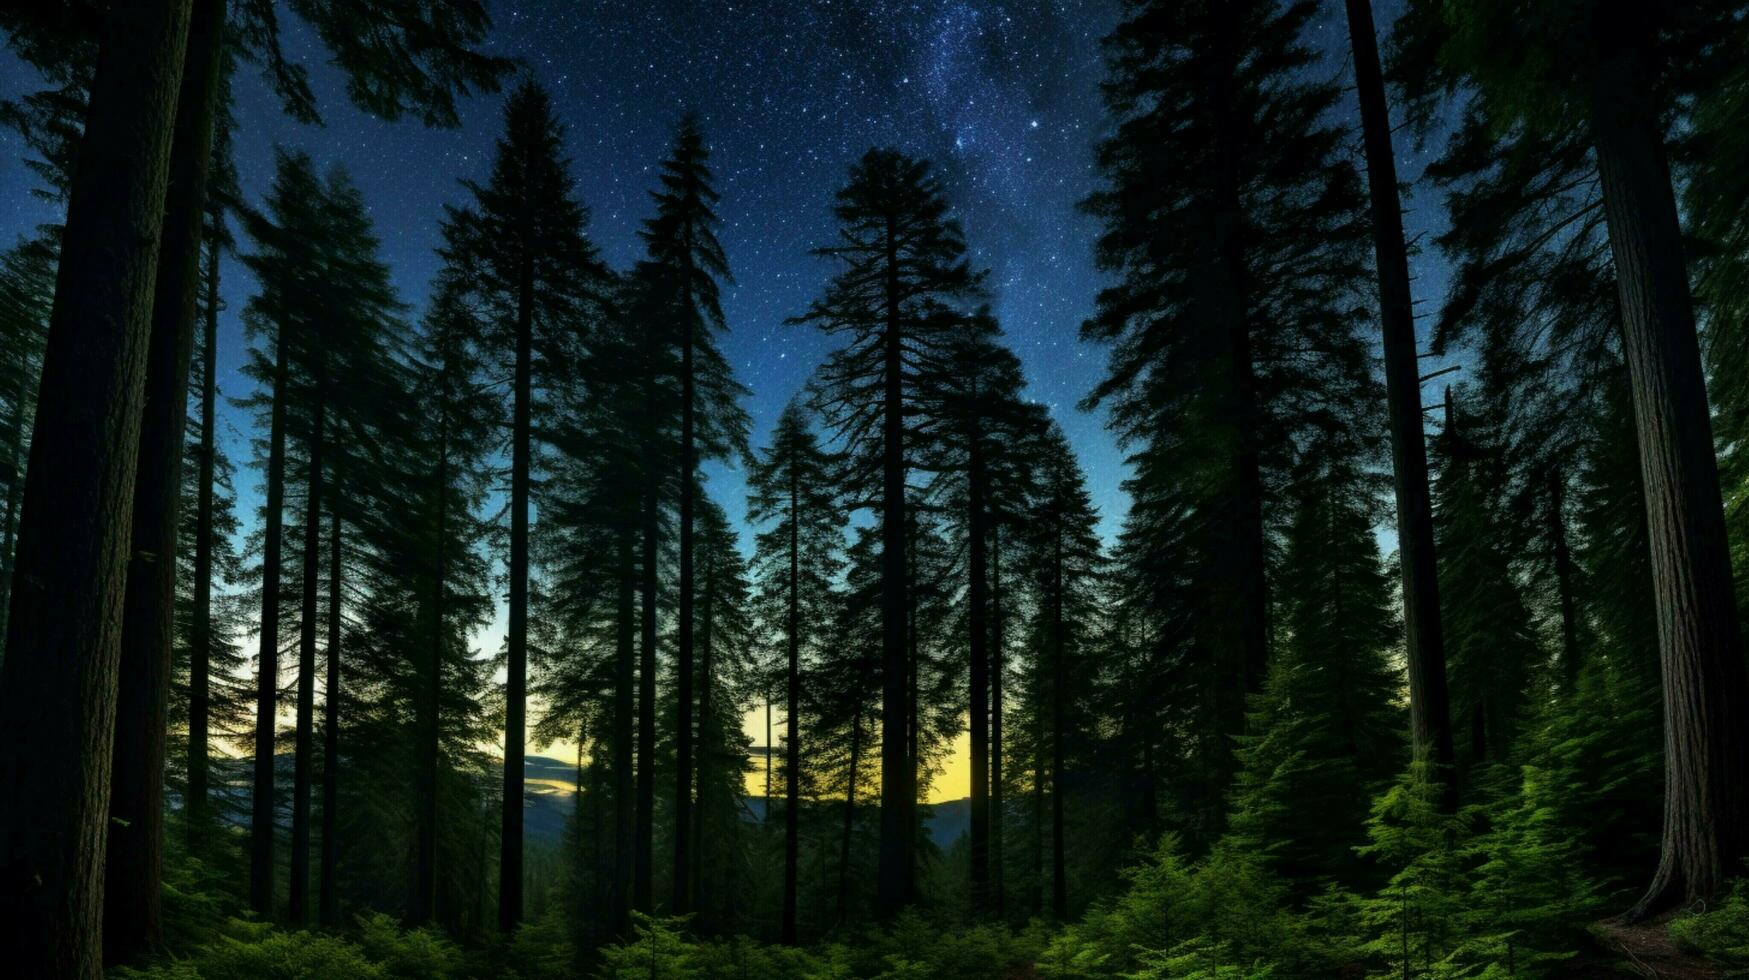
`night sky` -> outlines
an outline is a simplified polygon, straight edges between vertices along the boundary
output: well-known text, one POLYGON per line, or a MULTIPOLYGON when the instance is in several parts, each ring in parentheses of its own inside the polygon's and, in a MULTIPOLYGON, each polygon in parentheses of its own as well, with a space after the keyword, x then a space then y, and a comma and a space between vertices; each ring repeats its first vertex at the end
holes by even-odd
MULTIPOLYGON (((722 240, 737 282, 723 293, 729 327, 724 347, 750 397, 754 446, 762 446, 781 407, 799 390, 831 342, 810 328, 784 326, 784 318, 803 311, 833 269, 808 250, 833 238, 831 201, 850 164, 872 145, 892 146, 936 162, 963 223, 976 265, 990 268, 994 307, 1030 379, 1029 396, 1050 406, 1080 456, 1109 537, 1126 509, 1122 455, 1099 416, 1075 409, 1104 369, 1105 351, 1076 340, 1101 282, 1090 253, 1097 228, 1075 206, 1093 187, 1092 148, 1102 131, 1100 39, 1118 19, 1118 0, 915 0, 746 0, 541 0, 493 3, 492 52, 517 57, 550 92, 564 124, 579 195, 593 213, 589 233, 609 262, 623 269, 639 255, 637 228, 650 211, 648 193, 678 117, 690 109, 702 116, 721 195, 722 240)), ((238 164, 247 198, 258 203, 271 178, 274 144, 308 150, 321 165, 345 167, 363 191, 403 298, 422 310, 434 271, 440 207, 468 201, 458 178, 484 179, 501 123, 499 94, 465 99, 456 130, 430 130, 411 120, 388 124, 353 110, 308 32, 290 15, 283 18, 288 53, 308 65, 326 125, 311 128, 288 120, 248 65, 236 81, 238 164)), ((19 140, 0 133, 0 237, 7 241, 54 217, 51 206, 34 199, 19 140)), ((247 393, 240 312, 255 283, 234 258, 225 265, 219 385, 226 396, 247 393)), ((1331 4, 1311 40, 1330 55, 1324 70, 1341 71, 1348 39, 1339 4, 1331 4)), ((736 517, 744 510, 741 474, 713 466, 710 493, 736 517)), ((40 84, 31 69, 0 53, 0 97, 21 96, 40 84)), ((234 461, 247 460, 248 418, 225 405, 226 442, 234 461)), ((1444 288, 1441 263, 1420 261, 1417 294, 1428 300, 1444 288)), ((1430 231, 1438 209, 1420 206, 1409 213, 1411 236, 1430 231)), ((1420 156, 1399 136, 1400 170, 1407 179, 1420 173, 1420 156)), ((254 518, 256 476, 240 477, 242 514, 254 518)), ((1399 4, 1388 0, 1377 13, 1386 21, 1399 4)))

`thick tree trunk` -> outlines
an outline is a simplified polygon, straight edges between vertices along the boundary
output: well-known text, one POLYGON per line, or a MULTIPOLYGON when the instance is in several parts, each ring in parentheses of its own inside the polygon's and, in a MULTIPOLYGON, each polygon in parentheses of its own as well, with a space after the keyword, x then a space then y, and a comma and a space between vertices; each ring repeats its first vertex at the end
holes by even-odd
POLYGON ((690 858, 693 772, 693 692, 694 548, 693 535, 696 458, 694 424, 695 419, 694 334, 690 288, 691 269, 686 269, 682 296, 681 381, 681 468, 679 492, 679 551, 676 661, 677 677, 675 726, 676 770, 675 822, 672 913, 679 916, 688 913, 690 905, 690 858))
POLYGON ((883 342, 883 448, 881 604, 882 620, 882 704, 881 799, 876 914, 880 919, 892 918, 911 898, 913 833, 907 796, 912 793, 907 746, 908 693, 906 515, 902 369, 897 240, 891 217, 886 228, 886 321, 883 342))
POLYGON ((275 764, 279 670, 278 664, 285 457, 285 431, 290 339, 283 324, 277 331, 265 493, 260 634, 252 796, 250 893, 252 910, 265 920, 272 917, 275 889, 274 839, 276 811, 275 764))
POLYGON ((1005 631, 1001 569, 1000 525, 992 521, 990 556, 991 589, 990 602, 991 609, 990 676, 991 703, 989 756, 990 816, 990 907, 998 920, 1004 916, 1004 869, 1003 856, 1004 812, 1003 763, 1003 695, 1005 631))
POLYGON ((0 695, 0 919, 7 969, 21 976, 97 977, 102 965, 103 877, 122 622, 141 412, 174 116, 189 22, 189 0, 115 6, 107 12, 66 223, 25 489, 0 695))
POLYGON ((633 562, 633 548, 630 530, 621 530, 616 551, 617 580, 615 680, 613 710, 613 796, 615 835, 615 874, 610 893, 612 914, 611 933, 621 935, 628 923, 629 885, 632 877, 635 833, 634 804, 634 746, 635 714, 634 697, 636 658, 634 642, 636 577, 633 562))
MULTIPOLYGON (((509 581, 505 738, 500 845, 498 925, 501 932, 513 932, 519 925, 523 911, 523 854, 526 709, 528 572, 528 527, 530 491, 534 277, 529 188, 523 189, 520 237, 512 430, 509 581)), ((533 171, 531 163, 525 159, 525 173, 533 171)))
POLYGON ((1382 336, 1393 460, 1413 744, 1417 755, 1433 764, 1442 781, 1444 806, 1454 809, 1457 799, 1450 768, 1454 757, 1442 627, 1414 317, 1389 116, 1369 0, 1345 0, 1363 127, 1380 294, 1382 336))
POLYGON ((225 5, 221 0, 201 0, 192 13, 173 138, 153 302, 133 501, 132 552, 128 565, 121 643, 105 879, 104 957, 111 965, 129 961, 162 941, 163 785, 173 647, 179 512, 188 380, 199 279, 201 247, 225 5))
POLYGON ((324 492, 323 452, 326 439, 326 385, 324 356, 318 351, 307 462, 308 467, 302 563, 299 659, 295 723, 294 776, 287 917, 293 925, 306 923, 309 909, 311 772, 318 616, 321 517, 324 492))
POLYGON ((990 866, 989 684, 986 555, 985 477, 981 431, 975 431, 971 442, 968 497, 969 576, 968 601, 969 638, 970 818, 969 840, 971 853, 970 881, 973 915, 984 916, 989 910, 990 866))
POLYGON ((1635 409, 1662 663, 1666 776, 1664 829, 1660 862, 1651 885, 1630 915, 1653 915, 1676 904, 1710 899, 1739 867, 1749 840, 1749 751, 1743 740, 1749 696, 1706 393, 1675 201, 1648 69, 1640 49, 1645 35, 1632 26, 1638 18, 1624 17, 1612 27, 1599 27, 1599 62, 1590 79, 1590 117, 1623 316, 1624 345, 1635 409))
POLYGON ((431 484, 436 495, 433 534, 433 567, 425 632, 428 652, 416 721, 419 733, 419 771, 417 784, 416 847, 414 890, 409 910, 409 923, 419 925, 430 922, 435 913, 437 848, 438 782, 441 760, 441 704, 447 565, 447 509, 449 488, 448 455, 449 415, 445 411, 439 418, 437 469, 431 484))
POLYGON ((790 468, 789 507, 789 555, 786 633, 787 668, 786 673, 786 769, 785 860, 781 934, 781 942, 791 946, 797 945, 797 930, 799 843, 799 704, 800 700, 799 583, 799 489, 796 469, 792 464, 790 468))
POLYGON ((337 831, 338 777, 340 764, 339 743, 339 712, 341 696, 341 664, 343 612, 343 545, 342 523, 337 507, 331 507, 330 527, 328 622, 324 703, 323 760, 323 785, 318 915, 320 924, 331 927, 337 923, 337 869, 338 847, 337 831))
POLYGON ((214 541, 214 488, 216 457, 216 375, 218 292, 220 244, 215 240, 206 243, 206 300, 203 320, 201 425, 196 496, 196 518, 193 603, 190 635, 189 716, 186 816, 187 847, 192 855, 204 856, 211 826, 209 809, 210 707, 210 657, 213 643, 212 600, 214 541))

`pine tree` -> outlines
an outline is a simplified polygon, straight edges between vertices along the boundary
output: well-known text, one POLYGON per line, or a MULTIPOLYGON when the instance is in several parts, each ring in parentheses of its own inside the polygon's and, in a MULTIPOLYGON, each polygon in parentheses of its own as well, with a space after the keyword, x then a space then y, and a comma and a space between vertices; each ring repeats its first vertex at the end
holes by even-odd
POLYGON ((1018 358, 999 341, 1000 329, 986 308, 963 321, 946 346, 939 368, 926 387, 928 428, 921 448, 928 468, 951 481, 949 493, 959 535, 964 538, 966 555, 965 628, 967 637, 971 783, 970 802, 971 898, 975 915, 984 913, 991 906, 991 704, 993 667, 989 563, 993 521, 1004 487, 992 487, 993 482, 1005 482, 1017 446, 1033 434, 1033 419, 1020 395, 1024 382, 1018 358))
POLYGON ((1516 125, 1557 137, 1577 134, 1595 154, 1623 324, 1624 347, 1634 398, 1664 661, 1667 777, 1664 846, 1651 886, 1631 912, 1637 917, 1716 893, 1734 859, 1744 852, 1745 768, 1748 764, 1735 707, 1749 701, 1710 418, 1680 226, 1667 155, 1662 99, 1676 54, 1695 38, 1730 34, 1731 11, 1699 3, 1650 7, 1605 0, 1564 5, 1547 17, 1526 18, 1511 4, 1466 5, 1463 18, 1449 18, 1439 0, 1424 0, 1409 11, 1427 27, 1448 85, 1471 85, 1496 129, 1516 125), (1560 51, 1558 58, 1526 59, 1525 50, 1560 51))
POLYGON ((267 440, 263 450, 264 490, 260 601, 251 829, 250 905, 258 914, 268 918, 274 913, 275 761, 282 605, 282 551, 288 409, 293 398, 291 373, 293 352, 308 324, 300 315, 299 303, 306 294, 316 291, 317 256, 322 236, 317 214, 322 188, 309 156, 281 153, 276 159, 275 179, 267 198, 265 214, 248 214, 248 230, 257 250, 243 259, 258 280, 259 290, 243 313, 250 332, 264 342, 251 350, 248 369, 259 389, 246 405, 267 416, 267 440))
POLYGON ((717 195, 708 163, 709 155, 696 117, 681 120, 670 155, 661 168, 660 189, 653 193, 657 211, 642 232, 649 254, 646 273, 653 288, 669 294, 666 311, 679 348, 680 410, 679 543, 677 649, 675 836, 672 913, 685 914, 690 906, 691 797, 694 783, 694 606, 696 589, 693 550, 694 489, 698 462, 746 448, 746 417, 735 402, 741 391, 713 336, 726 329, 719 298, 719 280, 730 280, 728 263, 715 236, 717 195))
POLYGON ((1452 684, 1453 719, 1460 734, 1457 757, 1461 771, 1470 776, 1481 766, 1504 764, 1510 757, 1520 714, 1542 658, 1530 616, 1504 545, 1511 539, 1504 532, 1497 493, 1499 465, 1482 421, 1462 411, 1448 393, 1447 423, 1439 445, 1442 460, 1435 494, 1440 533, 1440 573, 1452 684))
POLYGON ((417 756, 415 795, 416 847, 409 921, 422 924, 437 915, 443 875, 439 860, 441 786, 445 777, 445 736, 466 730, 479 711, 469 693, 480 685, 479 670, 471 661, 465 637, 488 611, 485 567, 478 554, 488 531, 480 514, 488 488, 486 462, 498 408, 484 378, 484 357, 466 300, 454 277, 440 276, 416 353, 417 390, 428 393, 417 431, 425 434, 411 463, 424 473, 414 484, 416 531, 411 535, 419 623, 413 652, 417 756))
POLYGON ((1138 568, 1136 601, 1146 603, 1176 627, 1152 643, 1181 642, 1186 681, 1173 695, 1195 698, 1195 780, 1188 816, 1196 844, 1212 840, 1221 827, 1224 795, 1234 769, 1229 738, 1244 729, 1245 696, 1263 683, 1269 630, 1266 539, 1284 518, 1273 504, 1293 462, 1296 436, 1354 425, 1356 401, 1374 387, 1356 313, 1365 284, 1363 202, 1357 174, 1346 156, 1347 132, 1329 122, 1340 90, 1318 76, 1316 53, 1304 38, 1316 3, 1135 1, 1108 40, 1105 95, 1113 131, 1097 151, 1104 185, 1084 206, 1104 223, 1097 260, 1118 282, 1103 291, 1082 336, 1112 346, 1108 373, 1086 402, 1111 407, 1111 426, 1132 452, 1130 556, 1175 568, 1138 568))
POLYGON ((7 485, 0 528, 0 601, 9 599, 13 577, 13 560, 37 390, 53 288, 55 252, 53 244, 43 239, 21 240, 0 257, 0 343, 4 344, 0 369, 0 405, 5 405, 0 421, 0 471, 7 485))
POLYGON ((1047 779, 1050 787, 1051 912, 1058 921, 1067 921, 1069 913, 1067 847, 1068 797, 1075 783, 1068 766, 1079 742, 1084 744, 1086 685, 1098 633, 1100 609, 1099 578, 1103 561, 1095 531, 1096 517, 1079 467, 1061 429, 1053 426, 1044 434, 1038 492, 1029 517, 1029 564, 1037 597, 1033 633, 1034 656, 1031 710, 1040 736, 1035 765, 1041 786, 1047 779))
POLYGON ((756 537, 752 566, 762 622, 770 635, 781 638, 776 658, 782 662, 784 715, 786 719, 784 775, 784 861, 781 941, 790 946, 798 942, 799 879, 802 764, 803 675, 830 645, 836 580, 840 572, 843 528, 833 459, 819 444, 799 403, 791 402, 780 415, 769 446, 750 471, 749 522, 770 525, 756 537))
POLYGON ((583 235, 588 213, 577 200, 563 151, 564 131, 553 114, 549 95, 532 81, 524 81, 505 102, 505 134, 497 143, 491 177, 485 185, 464 182, 475 202, 471 208, 450 210, 444 223, 444 257, 476 299, 489 344, 500 353, 513 375, 510 402, 511 483, 509 551, 510 607, 506 645, 508 669, 500 875, 500 928, 512 932, 522 917, 522 833, 529 579, 528 520, 533 452, 533 416, 537 373, 544 378, 562 346, 579 331, 603 273, 593 247, 583 235))
POLYGON ((1426 448, 1412 295, 1391 135, 1392 131, 1370 0, 1346 0, 1345 9, 1363 132, 1378 281, 1395 490, 1413 739, 1416 753, 1425 755, 1439 767, 1449 766, 1454 758, 1426 448))
POLYGON ((102 965, 102 858, 93 852, 106 839, 127 555, 132 541, 133 486, 151 325, 151 305, 169 164, 172 126, 188 33, 189 1, 114 8, 106 13, 61 251, 21 513, 0 695, 0 774, 11 800, 0 812, 0 830, 9 843, 1 872, 10 881, 41 881, 32 890, 9 888, 0 904, 13 935, 11 963, 26 974, 95 978, 102 965), (65 452, 67 446, 91 447, 89 452, 65 452))
POLYGON ((1241 763, 1231 804, 1230 841, 1263 857, 1271 869, 1303 897, 1330 881, 1352 886, 1365 880, 1352 851, 1362 840, 1368 801, 1403 766, 1403 718, 1395 703, 1402 682, 1391 660, 1398 634, 1389 577, 1373 533, 1376 491, 1363 468, 1367 460, 1352 447, 1329 445, 1314 453, 1295 489, 1296 506, 1282 558, 1279 585, 1283 638, 1264 691, 1254 699, 1248 731, 1236 751, 1241 763))
POLYGON ((881 843, 876 910, 887 918, 913 899, 915 792, 911 776, 915 763, 904 726, 894 723, 908 714, 907 596, 906 403, 915 397, 919 361, 933 351, 953 309, 977 291, 981 277, 966 265, 963 235, 928 164, 889 150, 871 150, 852 168, 848 183, 836 195, 840 240, 815 251, 843 265, 808 312, 795 320, 847 339, 821 369, 823 416, 853 457, 855 492, 877 502, 882 529, 882 652, 881 843))

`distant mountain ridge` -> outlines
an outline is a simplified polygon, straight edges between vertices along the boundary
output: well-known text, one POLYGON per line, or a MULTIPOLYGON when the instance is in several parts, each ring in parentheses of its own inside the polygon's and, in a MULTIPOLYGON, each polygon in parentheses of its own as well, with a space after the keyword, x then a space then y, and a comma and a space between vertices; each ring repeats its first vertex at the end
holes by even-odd
MULTIPOLYGON (((525 833, 531 842, 556 843, 561 840, 574 805, 574 789, 577 772, 575 764, 540 756, 525 757, 525 833)), ((969 831, 969 799, 961 799, 925 805, 925 826, 937 847, 947 850, 969 831)), ((752 822, 759 823, 765 819, 765 801, 763 796, 743 796, 743 803, 752 822)))

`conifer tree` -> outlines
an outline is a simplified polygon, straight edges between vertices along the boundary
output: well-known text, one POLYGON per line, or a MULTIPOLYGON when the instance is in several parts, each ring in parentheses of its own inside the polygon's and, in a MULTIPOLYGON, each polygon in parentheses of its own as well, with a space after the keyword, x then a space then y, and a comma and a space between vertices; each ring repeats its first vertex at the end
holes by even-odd
POLYGON ((782 664, 785 727, 783 900, 779 937, 788 946, 798 942, 800 836, 804 697, 801 680, 832 642, 831 621, 836 598, 834 584, 840 571, 843 530, 832 457, 819 445, 801 405, 792 401, 780 415, 768 447, 750 470, 749 521, 767 526, 756 538, 752 567, 762 623, 771 636, 779 638, 775 652, 782 664))
POLYGON ((307 155, 280 153, 264 214, 249 214, 247 225, 257 250, 243 258, 260 285, 244 310, 245 325, 263 344, 251 349, 248 371, 257 383, 257 392, 246 404, 267 417, 264 469, 263 522, 252 807, 250 830, 250 904, 257 914, 270 918, 274 911, 275 768, 282 605, 281 582, 288 408, 294 396, 291 390, 292 357, 302 331, 310 328, 299 305, 304 295, 315 292, 322 231, 315 209, 321 200, 321 184, 307 155))
POLYGON ((1504 763, 1508 759, 1530 682, 1540 666, 1540 653, 1529 613, 1503 545, 1508 541, 1500 514, 1498 463, 1481 421, 1463 412, 1448 391, 1446 427, 1439 441, 1442 463, 1435 493, 1441 537, 1441 578, 1453 694, 1453 719, 1460 734, 1457 758, 1466 774, 1481 766, 1504 763))
POLYGON ((1373 534, 1375 494, 1355 448, 1329 445, 1313 453, 1295 488, 1296 505, 1281 564, 1279 588, 1283 637, 1263 693, 1254 698, 1249 730, 1237 751, 1242 767, 1235 783, 1229 839, 1261 857, 1293 888, 1306 896, 1326 882, 1358 884, 1353 848, 1362 842, 1369 799, 1403 767, 1403 717, 1394 705, 1401 681, 1390 660, 1398 635, 1388 572, 1373 534))
POLYGON ((836 197, 840 240, 815 251, 843 266, 806 313, 795 319, 846 340, 821 368, 822 412, 827 426, 844 442, 851 456, 853 492, 878 507, 882 531, 882 616, 881 841, 876 910, 883 919, 914 899, 915 762, 902 720, 909 714, 908 616, 906 404, 916 397, 918 362, 932 353, 954 310, 977 291, 982 277, 968 267, 962 233, 928 164, 885 149, 865 153, 836 197))
POLYGON ((444 225, 444 258, 476 300, 487 341, 513 374, 510 399, 509 622, 506 644, 508 671, 500 873, 500 929, 513 931, 522 918, 523 797, 529 581, 528 520, 534 448, 533 421, 537 374, 544 380, 561 349, 582 327, 586 309, 598 291, 603 269, 584 233, 588 213, 578 201, 563 153, 564 131, 553 114, 549 95, 532 81, 524 81, 505 101, 505 135, 497 142, 491 176, 485 185, 463 181, 474 199, 471 207, 449 210, 444 225))
POLYGON ((102 960, 103 859, 96 852, 106 841, 126 566, 133 530, 133 488, 172 127, 188 34, 189 1, 115 7, 103 15, 100 46, 61 249, 22 507, 0 694, 0 777, 10 789, 0 822, 8 846, 0 874, 10 882, 42 882, 35 888, 7 888, 0 907, 13 933, 11 964, 23 973, 84 978, 99 976, 102 960))
POLYGON ((726 329, 719 298, 719 280, 729 281, 729 266, 715 235, 717 195, 708 163, 709 156, 697 118, 689 115, 681 121, 668 159, 663 162, 659 189, 653 193, 657 211, 642 232, 649 254, 646 273, 653 288, 668 293, 665 313, 679 349, 680 397, 680 457, 678 535, 677 689, 675 723, 677 788, 676 792, 672 913, 686 914, 690 900, 691 797, 695 773, 693 754, 694 718, 694 615, 695 591, 693 529, 696 470, 699 461, 746 448, 746 419, 735 400, 742 392, 715 342, 715 334, 726 329))
POLYGON ((1274 502, 1292 464, 1296 435, 1354 424, 1356 399, 1374 385, 1355 313, 1365 284, 1363 202, 1356 172, 1346 156, 1347 132, 1329 122, 1340 90, 1320 77, 1306 34, 1316 3, 1136 1, 1106 42, 1105 96, 1113 131, 1097 151, 1103 186, 1084 206, 1103 222, 1097 261, 1118 280, 1103 292, 1082 336, 1112 346, 1108 371, 1087 402, 1111 407, 1111 426, 1133 453, 1131 552, 1140 561, 1174 563, 1179 569, 1143 570, 1141 602, 1180 619, 1168 637, 1183 637, 1185 671, 1197 694, 1197 798, 1188 817, 1200 843, 1216 836, 1234 764, 1229 742, 1244 726, 1245 695, 1262 686, 1268 642, 1267 537, 1284 519, 1274 502))
POLYGON ((488 529, 479 515, 489 487, 486 462, 498 408, 484 378, 485 358, 465 295, 454 276, 441 276, 416 349, 416 390, 428 393, 417 431, 424 434, 412 463, 425 471, 413 484, 417 530, 411 536, 419 620, 414 654, 417 742, 415 796, 416 845, 409 922, 424 923, 436 916, 440 894, 440 790, 446 775, 445 736, 454 737, 479 710, 468 695, 477 682, 466 641, 468 630, 486 613, 488 589, 479 550, 488 529))
POLYGON ((1743 831, 1749 756, 1740 737, 1739 707, 1749 700, 1710 418, 1679 218, 1669 167, 1663 98, 1680 51, 1698 38, 1732 35, 1729 5, 1690 3, 1650 6, 1607 0, 1564 5, 1546 17, 1526 18, 1510 3, 1466 4, 1463 18, 1448 17, 1442 0, 1424 0, 1409 8, 1430 38, 1446 87, 1470 86, 1496 129, 1516 125, 1555 137, 1578 135, 1595 155, 1635 407, 1665 676, 1666 774, 1664 847, 1653 882, 1631 912, 1638 918, 1690 900, 1711 897, 1749 842, 1743 831), (1559 57, 1529 59, 1523 53, 1537 49, 1561 52, 1559 57))
POLYGON ((53 289, 55 253, 53 243, 43 239, 22 239, 0 257, 0 344, 4 344, 0 365, 0 405, 5 405, 0 422, 0 474, 4 476, 6 488, 0 527, 0 603, 9 598, 13 573, 13 558, 40 369, 53 289))
POLYGON ((1041 466, 1037 496, 1029 515, 1029 564, 1037 597, 1032 633, 1035 654, 1031 709, 1041 740, 1035 747, 1040 784, 1048 780, 1050 788, 1051 912, 1058 921, 1066 921, 1069 913, 1067 847, 1068 796, 1074 783, 1068 767, 1085 723, 1086 685, 1099 627, 1099 581, 1102 559, 1095 531, 1096 516, 1085 485, 1085 479, 1060 428, 1053 426, 1045 432, 1039 455, 1041 466))

